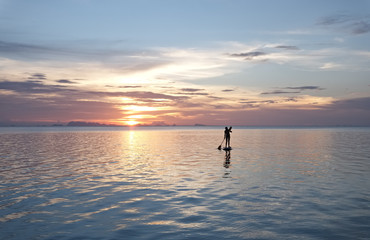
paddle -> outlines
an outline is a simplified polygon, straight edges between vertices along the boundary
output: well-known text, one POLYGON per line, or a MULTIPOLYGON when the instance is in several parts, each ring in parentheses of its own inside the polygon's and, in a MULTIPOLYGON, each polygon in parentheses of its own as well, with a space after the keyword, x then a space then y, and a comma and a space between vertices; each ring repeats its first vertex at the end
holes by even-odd
POLYGON ((226 138, 224 138, 218 148, 218 150, 222 150, 221 149, 222 144, 225 139, 226 138))

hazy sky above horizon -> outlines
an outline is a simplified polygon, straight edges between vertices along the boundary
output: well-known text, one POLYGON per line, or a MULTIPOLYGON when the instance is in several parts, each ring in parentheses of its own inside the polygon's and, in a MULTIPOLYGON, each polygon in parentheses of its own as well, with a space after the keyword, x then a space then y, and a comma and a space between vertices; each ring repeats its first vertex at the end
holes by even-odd
POLYGON ((280 1, 216 0, 112 0, 108 1, 86 0, 0 0, 0 122, 49 122, 88 121, 119 124, 165 124, 270 125, 370 125, 370 0, 344 1, 340 0, 308 1, 284 0, 280 1))

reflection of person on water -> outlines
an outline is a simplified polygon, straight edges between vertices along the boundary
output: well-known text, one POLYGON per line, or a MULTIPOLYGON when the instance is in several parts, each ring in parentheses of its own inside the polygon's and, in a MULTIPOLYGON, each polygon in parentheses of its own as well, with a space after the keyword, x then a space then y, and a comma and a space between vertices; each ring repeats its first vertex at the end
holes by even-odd
POLYGON ((225 148, 230 148, 230 134, 232 131, 231 132, 232 127, 230 126, 229 128, 225 127, 224 136, 225 141, 226 139, 225 148))
POLYGON ((230 164, 230 160, 231 154, 230 156, 231 152, 229 151, 225 151, 225 159, 224 166, 225 168, 229 168, 230 164))

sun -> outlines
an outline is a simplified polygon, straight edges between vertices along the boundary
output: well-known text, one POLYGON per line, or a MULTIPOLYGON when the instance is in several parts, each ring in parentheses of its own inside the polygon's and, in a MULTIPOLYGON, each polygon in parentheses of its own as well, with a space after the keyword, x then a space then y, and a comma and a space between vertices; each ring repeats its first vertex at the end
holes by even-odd
POLYGON ((129 126, 134 126, 139 124, 140 122, 133 120, 129 120, 124 122, 129 126))

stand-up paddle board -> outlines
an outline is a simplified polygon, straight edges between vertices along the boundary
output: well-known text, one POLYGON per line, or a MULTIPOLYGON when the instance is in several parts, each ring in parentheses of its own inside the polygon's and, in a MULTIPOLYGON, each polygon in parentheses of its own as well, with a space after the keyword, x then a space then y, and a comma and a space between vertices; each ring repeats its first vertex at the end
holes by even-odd
POLYGON ((230 147, 224 147, 223 150, 228 151, 232 150, 232 148, 230 147))

